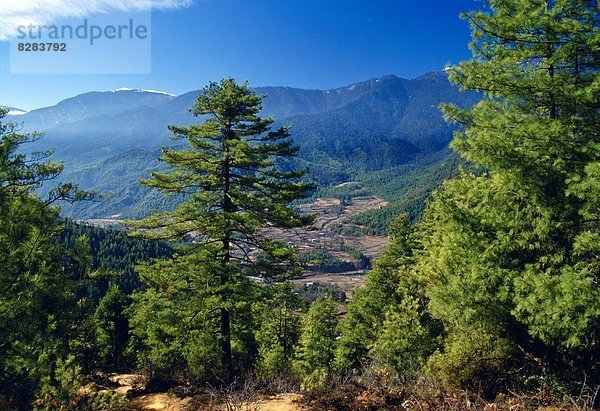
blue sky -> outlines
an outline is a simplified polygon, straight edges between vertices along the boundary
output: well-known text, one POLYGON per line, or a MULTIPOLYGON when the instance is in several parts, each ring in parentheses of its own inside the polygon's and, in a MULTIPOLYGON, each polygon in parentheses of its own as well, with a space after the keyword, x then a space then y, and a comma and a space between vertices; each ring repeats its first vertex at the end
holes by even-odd
MULTIPOLYGON (((172 1, 180 4, 164 4, 161 10, 152 10, 151 74, 113 74, 95 75, 83 74, 23 75, 11 74, 9 41, 0 41, 0 104, 30 109, 54 104, 62 99, 87 91, 115 89, 125 87, 168 91, 177 94, 200 88, 208 82, 226 77, 234 77, 239 80, 249 80, 252 86, 277 85, 306 88, 329 89, 388 74, 411 79, 427 72, 442 69, 446 63, 456 63, 470 57, 468 24, 457 17, 460 12, 483 7, 480 0, 161 0, 166 3, 172 1)), ((85 17, 94 11, 80 10, 77 17, 85 17)), ((117 14, 122 11, 107 10, 104 15, 117 14)), ((6 0, 36 4, 33 0, 6 0)), ((92 60, 84 62, 92 66, 101 62, 92 60)), ((47 0, 49 10, 54 0, 47 0)), ((74 4, 81 0, 68 0, 74 4)))

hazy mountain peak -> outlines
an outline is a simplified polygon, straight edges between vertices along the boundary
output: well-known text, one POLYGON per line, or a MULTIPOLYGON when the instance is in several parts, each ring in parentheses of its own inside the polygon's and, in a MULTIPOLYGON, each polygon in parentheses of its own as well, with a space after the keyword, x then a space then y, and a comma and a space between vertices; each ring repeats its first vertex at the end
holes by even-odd
POLYGON ((53 106, 33 110, 27 113, 23 117, 25 127, 29 130, 35 130, 46 131, 50 128, 60 125, 75 123, 87 119, 93 124, 93 118, 120 114, 143 107, 157 107, 174 100, 175 96, 163 91, 121 88, 116 90, 108 91, 95 91, 83 93, 63 100, 53 106))
POLYGON ((416 78, 415 80, 430 79, 442 79, 447 82, 448 75, 450 70, 445 68, 444 69, 436 71, 426 73, 416 78))
POLYGON ((7 106, 0 106, 0 108, 7 110, 8 110, 8 115, 13 116, 18 116, 22 115, 27 114, 27 111, 18 108, 7 106))
POLYGON ((399 77, 389 74, 391 75, 385 75, 381 77, 374 79, 376 83, 392 80, 396 80, 400 79, 399 77))
POLYGON ((354 83, 348 86, 332 90, 327 90, 330 91, 354 90, 362 88, 370 87, 392 81, 403 80, 398 77, 394 75, 385 75, 380 77, 374 78, 364 81, 354 83))
POLYGON ((114 93, 123 92, 127 92, 146 93, 150 93, 166 95, 168 96, 175 97, 175 95, 161 90, 148 90, 142 89, 122 88, 118 88, 120 89, 111 90, 110 92, 114 93))

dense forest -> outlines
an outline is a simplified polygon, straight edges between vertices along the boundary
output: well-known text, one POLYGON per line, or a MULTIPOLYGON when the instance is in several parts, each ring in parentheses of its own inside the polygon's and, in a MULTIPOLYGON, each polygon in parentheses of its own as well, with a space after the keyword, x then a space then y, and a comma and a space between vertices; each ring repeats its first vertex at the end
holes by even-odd
MULTIPOLYGON (((463 14, 472 29, 473 58, 449 69, 450 80, 463 89, 482 93, 480 101, 468 110, 448 103, 441 107, 447 121, 458 126, 451 147, 455 151, 442 166, 434 160, 424 174, 407 174, 424 191, 407 194, 389 177, 363 170, 365 179, 381 179, 370 184, 390 196, 404 193, 387 208, 355 217, 355 223, 374 233, 388 232, 392 243, 374 265, 355 249, 346 249, 368 272, 365 284, 348 299, 338 293, 308 288, 297 291, 291 280, 301 274, 303 263, 336 264, 327 252, 301 253, 264 235, 264 227, 290 229, 312 225, 313 217, 300 214, 294 205, 322 189, 310 183, 295 159, 300 149, 290 140, 294 130, 260 114, 263 96, 229 78, 208 85, 200 92, 191 111, 197 123, 168 127, 178 144, 162 148, 161 167, 140 183, 179 203, 140 219, 126 221, 126 229, 100 229, 61 219, 58 203, 88 201, 96 196, 69 183, 56 185, 41 198, 38 187, 60 175, 64 165, 48 161, 49 152, 21 154, 42 135, 21 132, 0 113, 0 409, 79 410, 128 409, 124 398, 109 389, 103 376, 110 372, 135 372, 145 376, 145 392, 168 389, 196 399, 199 410, 208 388, 231 394, 253 380, 257 391, 302 391, 304 406, 314 410, 437 409, 524 409, 553 405, 560 408, 591 409, 599 406, 600 260, 600 23, 595 0, 488 0, 489 10, 463 14), (420 203, 440 176, 446 179, 425 206, 420 203)), ((383 162, 377 140, 365 143, 365 152, 383 162)), ((356 126, 369 129, 368 119, 342 117, 342 121, 364 121, 356 126)))
MULTIPOLYGON (((170 258, 174 253, 175 244, 171 244, 163 241, 151 241, 130 236, 123 230, 115 227, 111 228, 100 228, 87 224, 66 219, 60 221, 61 230, 57 240, 58 246, 66 250, 73 249, 77 243, 84 243, 88 248, 89 258, 88 265, 93 270, 99 270, 112 275, 107 277, 107 282, 96 284, 103 288, 98 292, 103 295, 111 284, 118 284, 121 290, 127 294, 139 289, 142 285, 135 268, 139 263, 157 258, 170 258)), ((68 252, 64 253, 69 258, 68 252)))

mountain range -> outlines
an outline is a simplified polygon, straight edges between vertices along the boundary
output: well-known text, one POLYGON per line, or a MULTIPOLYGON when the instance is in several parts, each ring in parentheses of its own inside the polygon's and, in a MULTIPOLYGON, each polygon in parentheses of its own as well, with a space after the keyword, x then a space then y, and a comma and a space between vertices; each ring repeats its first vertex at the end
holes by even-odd
MULTIPOLYGON (((292 124, 292 137, 302 150, 292 166, 309 168, 309 177, 321 187, 315 195, 350 195, 343 189, 336 190, 336 185, 348 181, 359 181, 353 188, 363 193, 379 194, 397 203, 420 187, 412 187, 411 182, 422 186, 421 177, 428 175, 447 175, 435 171, 456 162, 446 148, 452 136, 453 127, 443 120, 438 105, 443 102, 451 102, 463 107, 470 106, 480 98, 476 93, 460 91, 448 82, 446 72, 433 72, 411 80, 403 79, 390 75, 331 90, 309 90, 286 87, 258 87, 254 91, 265 96, 262 114, 276 119, 275 126, 292 124)), ((26 112, 12 108, 7 120, 20 123, 24 131, 43 131, 44 138, 26 147, 26 151, 39 151, 55 147, 53 159, 65 161, 65 170, 60 180, 76 182, 83 189, 100 191, 107 194, 103 201, 66 206, 62 213, 73 218, 98 218, 116 215, 139 217, 153 209, 173 206, 176 199, 167 199, 139 185, 137 180, 146 176, 147 170, 161 167, 156 160, 162 146, 176 144, 169 139, 168 124, 185 125, 201 121, 188 113, 201 90, 193 91, 177 96, 163 91, 121 89, 107 92, 90 92, 66 99, 53 106, 26 112)), ((437 182, 427 182, 427 194, 437 182)))

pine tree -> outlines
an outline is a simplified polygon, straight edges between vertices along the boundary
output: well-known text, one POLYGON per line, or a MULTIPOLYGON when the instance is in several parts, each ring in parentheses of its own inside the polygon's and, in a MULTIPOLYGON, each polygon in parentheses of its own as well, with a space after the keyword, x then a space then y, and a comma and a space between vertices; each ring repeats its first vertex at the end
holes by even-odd
POLYGON ((24 134, 18 133, 14 124, 3 122, 6 110, 0 110, 0 397, 4 396, 16 406, 26 407, 43 380, 54 383, 52 376, 60 359, 66 357, 71 323, 76 302, 76 295, 81 285, 77 270, 73 265, 64 263, 59 250, 55 245, 55 240, 60 230, 57 219, 58 208, 51 206, 58 200, 76 200, 88 196, 69 184, 59 185, 51 190, 45 200, 38 197, 33 193, 43 182, 55 178, 61 173, 63 165, 45 160, 52 152, 40 153, 29 156, 21 153, 25 150, 24 145, 42 137, 39 133, 24 134))
POLYGON ((257 374, 266 377, 286 376, 290 374, 296 346, 298 341, 300 328, 299 317, 292 311, 298 309, 299 304, 298 297, 294 295, 292 286, 288 283, 275 285, 270 291, 271 295, 266 299, 257 303, 255 308, 256 316, 259 320, 259 328, 256 333, 256 338, 258 346, 258 353, 257 374))
POLYGON ((376 261, 373 269, 368 274, 364 286, 357 290, 348 306, 348 313, 340 324, 341 336, 336 355, 337 366, 342 369, 359 369, 362 363, 368 359, 370 351, 381 329, 387 308, 399 302, 401 297, 398 293, 398 285, 400 281, 400 271, 403 266, 411 265, 413 243, 411 229, 408 223, 408 217, 405 213, 395 219, 390 228, 390 237, 392 241, 381 257, 376 261))
POLYGON ((474 58, 450 70, 450 79, 464 88, 481 91, 487 96, 469 111, 450 106, 444 107, 448 119, 462 125, 452 144, 463 157, 485 170, 482 175, 463 174, 459 180, 446 183, 427 212, 423 249, 427 251, 419 265, 426 279, 431 313, 443 321, 447 334, 444 350, 432 359, 431 368, 439 370, 448 380, 463 385, 472 383, 498 387, 508 378, 514 379, 518 370, 525 374, 539 363, 541 371, 576 372, 599 376, 596 362, 600 319, 598 191, 598 163, 600 159, 599 115, 600 77, 599 73, 600 45, 598 7, 596 1, 536 0, 488 0, 490 10, 464 14, 472 26, 474 58))
POLYGON ((436 347, 441 328, 437 321, 433 320, 427 310, 427 302, 423 285, 414 267, 420 250, 418 238, 419 229, 411 226, 407 214, 401 214, 389 225, 391 243, 369 273, 364 286, 355 292, 348 306, 348 313, 340 324, 341 336, 336 351, 336 366, 342 370, 361 371, 361 366, 369 362, 372 366, 386 368, 386 370, 404 374, 419 368, 436 347))
POLYGON ((333 299, 321 297, 312 303, 308 311, 302 319, 302 325, 297 357, 295 365, 303 379, 303 388, 308 389, 318 387, 326 383, 332 373, 337 332, 338 314, 336 303, 333 299))
POLYGON ((112 285, 100 301, 94 315, 97 328, 98 338, 98 345, 100 349, 100 356, 104 369, 121 370, 124 365, 124 353, 128 341, 129 321, 125 314, 125 310, 129 302, 127 296, 122 292, 118 286, 112 285))
MULTIPOLYGON (((225 79, 204 88, 191 112, 196 116, 208 116, 202 124, 186 127, 170 126, 176 140, 185 140, 189 147, 181 149, 164 148, 161 160, 170 168, 167 172, 151 172, 151 179, 143 181, 146 186, 157 188, 168 195, 183 194, 188 198, 175 211, 157 214, 130 224, 134 227, 153 230, 142 232, 146 237, 178 240, 192 235, 194 243, 187 252, 198 266, 188 273, 180 272, 173 273, 174 278, 161 278, 177 288, 177 281, 184 281, 190 293, 210 295, 210 305, 203 304, 213 315, 217 312, 218 334, 223 372, 229 378, 234 372, 232 360, 232 316, 243 316, 248 304, 248 277, 276 277, 290 274, 290 263, 294 258, 294 251, 262 235, 261 230, 267 226, 285 228, 299 227, 310 222, 310 218, 300 216, 289 204, 293 201, 305 197, 310 187, 298 181, 305 172, 284 169, 280 160, 297 155, 298 148, 294 147, 287 127, 271 130, 273 119, 259 117, 263 97, 253 93, 247 83, 239 85, 232 79, 225 79), (256 258, 259 252, 266 258, 256 258)), ((245 339, 249 331, 243 329, 247 323, 235 320, 234 325, 240 333, 240 338, 245 339)), ((145 276, 150 285, 160 273, 145 268, 145 276)), ((199 318, 200 313, 193 310, 186 313, 190 320, 199 318)), ((182 291, 171 288, 173 294, 182 291)))

